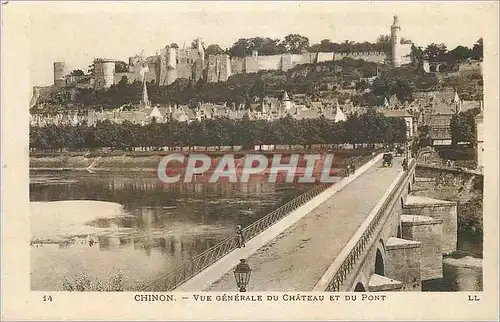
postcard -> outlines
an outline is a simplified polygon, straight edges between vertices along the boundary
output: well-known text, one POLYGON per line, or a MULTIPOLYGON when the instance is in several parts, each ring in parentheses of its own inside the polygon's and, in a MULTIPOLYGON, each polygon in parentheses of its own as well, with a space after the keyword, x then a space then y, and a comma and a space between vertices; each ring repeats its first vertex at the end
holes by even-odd
POLYGON ((203 1, 199 2, 27 2, 2 1, 2 318, 6 320, 415 320, 498 320, 498 60, 498 2, 384 2, 380 1, 280 2, 203 1))

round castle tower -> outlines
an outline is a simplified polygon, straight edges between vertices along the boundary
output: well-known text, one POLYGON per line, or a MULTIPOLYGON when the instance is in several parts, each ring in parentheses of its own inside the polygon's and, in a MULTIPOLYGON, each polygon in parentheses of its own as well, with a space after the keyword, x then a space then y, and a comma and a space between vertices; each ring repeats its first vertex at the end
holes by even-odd
POLYGON ((108 88, 114 84, 115 70, 115 61, 111 60, 97 60, 94 65, 95 81, 95 88, 98 89, 108 88))
POLYGON ((64 62, 53 62, 54 85, 58 87, 63 87, 65 84, 65 77, 66 73, 65 64, 64 62))
POLYGON ((391 27, 391 33, 392 55, 392 61, 393 67, 400 67, 401 65, 401 40, 400 31, 401 29, 399 23, 398 16, 396 15, 395 14, 393 23, 391 27))

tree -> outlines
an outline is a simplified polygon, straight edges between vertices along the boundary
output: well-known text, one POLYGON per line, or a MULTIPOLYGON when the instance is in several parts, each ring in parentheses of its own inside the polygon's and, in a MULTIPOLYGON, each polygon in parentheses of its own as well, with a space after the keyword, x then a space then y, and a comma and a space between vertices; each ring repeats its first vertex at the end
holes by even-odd
POLYGON ((411 58, 413 64, 415 64, 422 61, 424 54, 422 47, 413 45, 411 47, 410 59, 411 58))
POLYGON ((473 47, 472 52, 472 58, 476 60, 482 60, 483 58, 483 38, 480 38, 473 47))
POLYGON ((219 45, 215 44, 210 44, 205 50, 205 54, 208 58, 209 55, 216 55, 225 53, 224 51, 219 45))
MULTIPOLYGON (((194 49, 198 48, 198 40, 199 42, 198 38, 196 39, 194 39, 191 43, 191 48, 194 49)), ((203 47, 203 43, 202 41, 202 45, 203 47)))
POLYGON ((70 76, 84 76, 84 72, 82 70, 78 69, 74 70, 70 73, 70 76))
POLYGON ((413 46, 413 41, 412 41, 408 39, 404 39, 406 38, 402 37, 400 43, 401 44, 412 44, 413 46))
POLYGON ((123 73, 128 72, 128 64, 126 62, 122 61, 115 61, 115 72, 118 73, 123 73))
POLYGON ((341 44, 341 48, 340 51, 344 53, 350 53, 352 52, 352 48, 355 43, 354 41, 346 40, 341 44))
POLYGON ((88 74, 90 75, 94 75, 95 71, 95 64, 99 62, 103 62, 103 59, 99 58, 95 58, 92 63, 92 64, 88 66, 88 74))
POLYGON ((177 43, 172 43, 168 46, 172 48, 178 49, 179 47, 177 43))
POLYGON ((434 62, 441 61, 445 61, 447 58, 448 50, 447 52, 447 47, 443 44, 437 44, 433 43, 429 45, 428 45, 424 52, 424 53, 427 57, 429 61, 434 62))
POLYGON ((450 124, 450 128, 452 139, 452 144, 457 146, 459 142, 467 142, 472 145, 474 145, 476 141, 475 134, 475 118, 481 111, 477 108, 462 112, 453 115, 450 124))
POLYGON ((357 91, 363 91, 371 87, 369 85, 366 81, 362 80, 357 82, 356 83, 355 87, 357 91))
POLYGON ((284 51, 294 54, 298 54, 302 53, 302 51, 307 49, 308 47, 309 49, 309 39, 306 37, 299 34, 288 34, 281 43, 280 46, 283 47, 284 51))
POLYGON ((472 57, 472 50, 467 47, 459 45, 456 48, 449 52, 449 61, 452 62, 462 62, 472 57))
POLYGON ((389 35, 380 35, 377 39, 376 43, 377 45, 377 50, 383 52, 387 52, 385 53, 391 52, 392 48, 391 41, 391 36, 389 35))
POLYGON ((241 57, 250 56, 255 49, 261 55, 275 55, 283 53, 284 49, 280 46, 279 47, 280 41, 279 39, 275 39, 259 37, 252 38, 241 38, 237 40, 229 50, 230 56, 241 57))

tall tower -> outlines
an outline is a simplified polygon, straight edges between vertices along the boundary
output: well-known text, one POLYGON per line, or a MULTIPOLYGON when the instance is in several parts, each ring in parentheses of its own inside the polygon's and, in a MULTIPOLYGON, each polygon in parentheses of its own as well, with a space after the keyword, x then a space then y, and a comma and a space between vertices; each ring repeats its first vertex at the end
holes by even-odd
POLYGON ((54 80, 54 85, 58 87, 63 87, 65 84, 65 76, 66 72, 65 67, 65 63, 63 62, 54 62, 53 66, 54 80))
POLYGON ((391 27, 391 37, 392 53, 392 57, 391 55, 393 67, 399 67, 401 64, 401 40, 400 31, 401 29, 399 23, 398 16, 396 15, 395 14, 393 23, 391 27))

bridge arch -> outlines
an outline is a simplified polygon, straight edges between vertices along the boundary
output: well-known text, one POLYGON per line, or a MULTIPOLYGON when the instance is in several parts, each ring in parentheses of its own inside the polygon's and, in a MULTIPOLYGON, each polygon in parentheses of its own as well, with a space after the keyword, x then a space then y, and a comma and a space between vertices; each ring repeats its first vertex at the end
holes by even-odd
POLYGON ((379 248, 376 252, 375 265, 375 274, 383 276, 385 276, 385 267, 383 257, 379 248))
POLYGON ((385 276, 385 247, 382 239, 380 239, 376 249, 374 266, 374 270, 375 274, 383 276, 385 276))
POLYGON ((355 287, 354 290, 354 292, 366 292, 366 289, 362 282, 358 282, 355 287))

